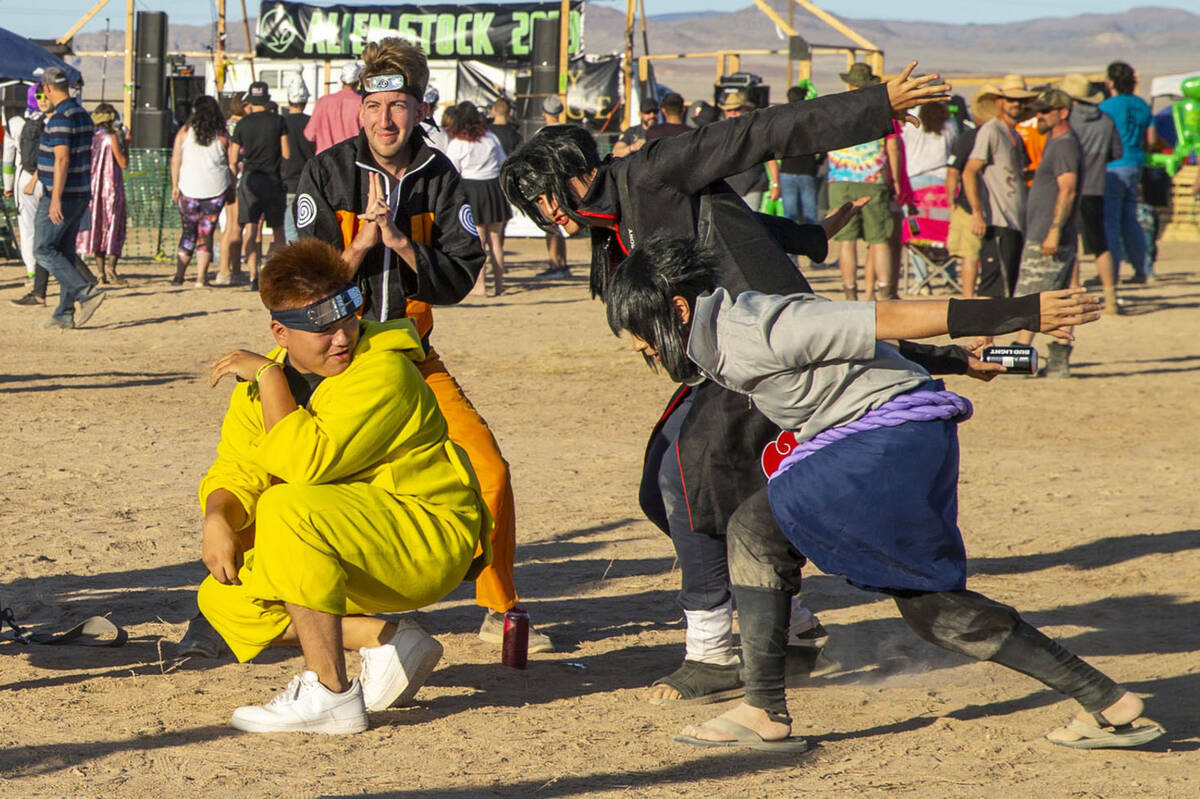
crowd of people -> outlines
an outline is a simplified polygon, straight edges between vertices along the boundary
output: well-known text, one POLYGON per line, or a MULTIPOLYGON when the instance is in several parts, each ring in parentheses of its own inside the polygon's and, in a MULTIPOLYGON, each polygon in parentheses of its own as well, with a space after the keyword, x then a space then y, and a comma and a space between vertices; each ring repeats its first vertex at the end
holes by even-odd
MULTIPOLYGON (((850 91, 819 97, 808 83, 789 91, 788 102, 758 110, 743 91, 689 107, 678 93, 642 103, 640 119, 603 159, 591 132, 563 121, 561 101, 545 99, 546 126, 522 143, 505 97, 493 103, 491 122, 471 102, 451 105, 435 126, 426 57, 400 38, 372 42, 307 120, 302 85, 289 87, 287 116, 273 111, 267 85, 254 82, 226 126, 215 100, 201 97, 176 137, 171 182, 185 222, 174 281, 182 283, 194 253, 205 283, 217 213, 230 213, 217 281, 235 283, 245 249, 247 279, 270 313, 271 352, 232 351, 212 365, 211 382, 237 377, 214 463, 201 483, 203 584, 182 652, 212 655, 216 639, 244 662, 271 645, 300 646, 306 667, 274 700, 234 710, 232 725, 251 732, 358 732, 372 713, 411 699, 441 659, 441 645, 409 618, 384 617, 435 603, 464 580, 474 580, 483 640, 501 643, 505 613, 519 601, 512 573, 517 529, 511 476, 499 443, 433 347, 434 309, 482 291, 489 262, 494 295, 504 291, 503 230, 513 206, 546 231, 552 276, 568 268, 553 259, 564 234, 590 237, 590 289, 605 304, 611 328, 679 385, 647 446, 638 499, 646 515, 669 536, 679 559, 686 626, 682 664, 647 689, 652 703, 702 704, 744 697, 731 711, 681 731, 676 740, 692 745, 802 751, 806 742, 792 736, 784 689, 788 658, 812 669, 828 634, 800 599, 800 570, 807 560, 863 589, 889 595, 915 634, 945 649, 1025 673, 1083 706, 1049 741, 1072 748, 1135 747, 1164 734, 1144 713, 1141 699, 1031 626, 1015 609, 967 589, 965 550, 957 520, 957 425, 971 417, 971 404, 935 378, 952 372, 988 380, 1004 367, 981 361, 978 349, 917 343, 920 338, 1050 334, 1053 346, 1069 347, 1073 328, 1098 319, 1101 305, 1075 286, 1076 214, 1100 211, 1119 219, 1132 185, 1113 139, 1145 136, 1122 63, 1108 68, 1119 122, 1111 130, 1089 112, 1098 103, 1070 77, 1061 87, 1030 91, 1015 74, 975 95, 973 120, 956 119, 950 88, 935 74, 914 77, 915 62, 886 83, 861 63, 841 75, 850 91), (909 205, 930 188, 944 191, 962 210, 947 247, 976 264, 965 299, 897 302, 899 233, 909 205), (857 241, 868 245, 866 303, 829 301, 814 294, 796 258, 821 266, 836 241, 846 300, 857 300, 857 241), (1033 113, 1036 166, 1017 128, 1033 113), (360 650, 361 673, 349 679, 345 649, 360 650), (789 454, 765 473, 763 453, 773 447, 789 454), (265 258, 259 252, 263 223, 275 232, 265 258), (733 642, 734 605, 740 614, 741 658, 733 642)), ((61 284, 57 327, 83 325, 105 296, 81 271, 74 238, 95 186, 119 185, 97 159, 123 164, 122 143, 99 108, 90 118, 49 70, 34 101, 45 103, 33 255, 61 284)), ((87 247, 111 282, 122 228, 109 217, 90 227, 87 247)), ((551 651, 551 639, 531 627, 528 651, 551 651)))

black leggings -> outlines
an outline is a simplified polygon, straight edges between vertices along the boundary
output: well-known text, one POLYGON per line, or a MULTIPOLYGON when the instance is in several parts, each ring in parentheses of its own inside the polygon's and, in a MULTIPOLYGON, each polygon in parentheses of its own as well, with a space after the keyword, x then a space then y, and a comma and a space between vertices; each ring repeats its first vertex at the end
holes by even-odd
MULTIPOLYGON (((971 590, 936 592, 890 591, 904 620, 918 636, 942 648, 979 660, 990 660, 1025 674, 1074 699, 1091 713, 1115 703, 1126 690, 1021 619, 1018 611, 971 590)), ((786 718, 784 657, 788 618, 785 611, 790 597, 798 591, 801 557, 774 524, 765 523, 769 509, 765 488, 741 505, 728 526, 729 568, 739 615, 745 672, 746 703, 766 710, 773 718, 786 718)))

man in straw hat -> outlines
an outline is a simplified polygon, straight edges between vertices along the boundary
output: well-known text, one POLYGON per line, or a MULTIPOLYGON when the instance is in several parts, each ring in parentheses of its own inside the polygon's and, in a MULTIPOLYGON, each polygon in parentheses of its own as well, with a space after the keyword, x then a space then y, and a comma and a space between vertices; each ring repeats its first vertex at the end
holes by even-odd
POLYGON ((1025 104, 1038 94, 1027 89, 1023 77, 1009 74, 1005 76, 994 90, 977 97, 979 103, 992 102, 997 115, 979 129, 974 147, 963 171, 963 187, 971 208, 973 233, 982 237, 980 286, 978 293, 983 296, 997 297, 1012 296, 1023 245, 1023 224, 1026 196, 1025 175, 1029 159, 1015 127, 1022 117, 1025 104))
MULTIPOLYGON (((856 242, 860 239, 868 244, 868 252, 865 270, 867 300, 874 300, 878 284, 885 299, 894 296, 895 287, 891 278, 891 258, 890 243, 895 224, 890 205, 896 193, 893 165, 899 167, 899 138, 887 136, 828 152, 828 199, 831 208, 867 195, 872 199, 852 221, 831 239, 839 244, 838 261, 842 276, 844 297, 848 300, 857 300, 857 261, 856 242)), ((878 84, 880 80, 866 63, 858 62, 840 76, 851 91, 878 84)))
POLYGON ((972 231, 972 210, 962 186, 962 173, 973 149, 979 128, 996 115, 992 99, 999 90, 992 84, 985 84, 980 87, 970 103, 970 117, 963 120, 947 161, 946 180, 945 186, 947 197, 953 201, 947 242, 948 254, 959 258, 961 266, 961 282, 964 298, 974 297, 978 273, 982 237, 972 231), (979 102, 982 95, 990 98, 985 102, 979 102))
POLYGON ((1091 91, 1092 84, 1084 75, 1076 73, 1065 76, 1060 85, 1060 90, 1072 100, 1072 107, 1069 122, 1079 139, 1084 153, 1084 165, 1080 188, 1080 232, 1085 254, 1094 256, 1098 275, 1102 284, 1105 302, 1104 314, 1113 315, 1119 313, 1113 264, 1104 228, 1104 197, 1106 185, 1106 164, 1122 157, 1123 147, 1113 119, 1096 107, 1105 98, 1101 91, 1091 91))

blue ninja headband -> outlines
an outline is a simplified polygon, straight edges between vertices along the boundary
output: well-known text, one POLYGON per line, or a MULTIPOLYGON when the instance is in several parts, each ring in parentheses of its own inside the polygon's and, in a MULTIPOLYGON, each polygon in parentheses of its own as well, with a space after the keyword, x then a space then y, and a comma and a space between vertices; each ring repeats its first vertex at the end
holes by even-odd
POLYGON ((277 311, 271 311, 271 319, 290 329, 312 332, 322 332, 335 323, 359 310, 363 305, 363 297, 360 289, 354 285, 349 285, 333 295, 300 308, 277 311))

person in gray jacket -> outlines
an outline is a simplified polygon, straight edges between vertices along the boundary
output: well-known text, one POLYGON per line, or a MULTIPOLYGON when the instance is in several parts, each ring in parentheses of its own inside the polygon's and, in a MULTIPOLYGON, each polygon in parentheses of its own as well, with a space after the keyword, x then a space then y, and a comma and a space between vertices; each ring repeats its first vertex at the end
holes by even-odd
POLYGON ((689 239, 653 239, 638 246, 608 281, 607 314, 612 331, 630 333, 635 351, 658 362, 677 382, 705 378, 750 398, 756 408, 791 435, 790 454, 773 467, 767 486, 736 510, 728 528, 730 578, 739 614, 746 685, 744 702, 713 720, 686 728, 673 740, 699 746, 745 746, 760 750, 803 751, 806 741, 793 737, 786 705, 784 657, 789 606, 804 558, 859 587, 892 596, 913 632, 944 649, 1018 670, 1077 700, 1086 711, 1046 737, 1056 744, 1077 748, 1138 746, 1164 734, 1159 724, 1142 717, 1143 701, 1025 622, 1015 609, 966 589, 966 555, 957 520, 958 424, 971 416, 971 405, 883 340, 949 335, 995 335, 1029 328, 1070 340, 1066 327, 1097 320, 1099 304, 1077 287, 1010 299, 836 303, 806 292, 783 296, 746 291, 734 296, 718 285, 715 256, 689 239), (779 529, 749 519, 772 514, 779 529))

